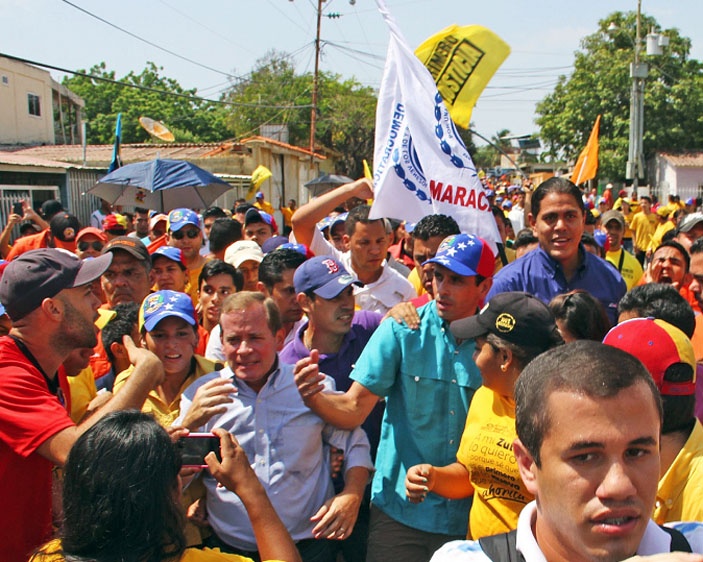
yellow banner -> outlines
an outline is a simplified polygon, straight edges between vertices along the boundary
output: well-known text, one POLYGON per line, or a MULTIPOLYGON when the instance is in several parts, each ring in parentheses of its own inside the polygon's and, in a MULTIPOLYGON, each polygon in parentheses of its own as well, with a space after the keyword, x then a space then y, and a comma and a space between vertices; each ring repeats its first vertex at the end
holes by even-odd
POLYGON ((597 173, 598 163, 599 141, 598 143, 599 126, 601 115, 598 115, 591 132, 586 146, 581 153, 577 161, 571 176, 571 180, 574 184, 578 185, 595 178, 597 173))
POLYGON ((510 46, 491 30, 479 25, 462 26, 452 25, 424 41, 414 52, 429 70, 455 123, 465 128, 469 127, 472 111, 482 91, 500 66, 510 53, 510 46))
POLYGON ((249 199, 253 197, 254 193, 264 181, 272 177, 272 173, 266 166, 260 165, 252 172, 251 179, 251 186, 247 193, 245 198, 249 199))

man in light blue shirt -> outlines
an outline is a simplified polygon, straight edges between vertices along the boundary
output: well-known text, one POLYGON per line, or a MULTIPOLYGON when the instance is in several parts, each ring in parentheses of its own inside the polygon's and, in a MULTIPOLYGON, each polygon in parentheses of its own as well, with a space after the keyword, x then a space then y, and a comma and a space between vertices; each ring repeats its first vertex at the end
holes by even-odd
POLYGON ((481 377, 472 357, 475 348, 473 340, 457 342, 448 328, 449 322, 475 314, 489 290, 494 266, 494 255, 483 240, 466 234, 448 236, 440 245, 434 258, 427 261, 434 266, 433 292, 436 299, 419 309, 420 325, 416 330, 389 320, 381 323, 357 361, 351 376, 354 382, 344 395, 321 392, 319 368, 315 359, 303 359, 296 364, 296 383, 306 403, 325 420, 339 427, 352 428, 363 422, 381 397, 385 397, 386 404, 372 490, 372 507, 367 561, 419 562, 428 560, 434 551, 446 541, 466 536, 470 500, 451 501, 432 494, 421 504, 410 503, 406 497, 405 484, 406 469, 420 462, 450 463, 455 461, 469 406, 475 390, 481 385, 481 377))
MULTIPOLYGON (((242 292, 230 296, 223 305, 221 317, 223 348, 228 364, 224 370, 201 377, 182 394, 181 415, 175 423, 194 431, 210 431, 216 427, 224 428, 237 437, 279 515, 296 543, 304 561, 335 562, 327 539, 344 539, 352 532, 371 467, 368 441, 362 429, 343 431, 326 424, 305 406, 294 383, 292 366, 279 363, 276 350, 282 344, 284 335, 277 309, 272 300, 257 292, 242 292), (328 445, 344 451, 345 489, 335 497, 331 480, 328 445)), ((215 534, 206 544, 230 552, 255 557, 256 542, 245 508, 237 496, 218 486, 213 478, 206 476, 204 480, 207 492, 206 502, 209 522, 215 534)), ((334 390, 333 381, 327 379, 327 389, 334 390)))

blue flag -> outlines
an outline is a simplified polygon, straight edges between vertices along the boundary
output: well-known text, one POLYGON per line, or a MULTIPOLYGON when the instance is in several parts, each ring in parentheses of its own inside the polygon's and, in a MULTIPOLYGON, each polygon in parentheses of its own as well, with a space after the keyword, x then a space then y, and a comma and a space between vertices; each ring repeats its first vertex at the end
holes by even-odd
POLYGON ((121 135, 121 113, 118 113, 115 131, 115 138, 113 151, 112 160, 108 169, 108 173, 109 173, 121 167, 122 163, 120 151, 121 135))

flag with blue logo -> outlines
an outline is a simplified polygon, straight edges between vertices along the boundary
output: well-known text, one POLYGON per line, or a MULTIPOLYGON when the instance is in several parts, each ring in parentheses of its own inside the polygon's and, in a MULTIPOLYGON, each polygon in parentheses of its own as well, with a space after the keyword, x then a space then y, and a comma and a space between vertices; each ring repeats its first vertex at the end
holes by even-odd
POLYGON ((430 73, 408 46, 383 1, 377 0, 377 4, 390 30, 390 39, 377 108, 374 156, 374 185, 375 195, 370 218, 387 217, 416 222, 426 215, 441 213, 454 217, 463 232, 477 235, 493 244, 501 242, 489 202, 469 153, 460 137, 430 73))

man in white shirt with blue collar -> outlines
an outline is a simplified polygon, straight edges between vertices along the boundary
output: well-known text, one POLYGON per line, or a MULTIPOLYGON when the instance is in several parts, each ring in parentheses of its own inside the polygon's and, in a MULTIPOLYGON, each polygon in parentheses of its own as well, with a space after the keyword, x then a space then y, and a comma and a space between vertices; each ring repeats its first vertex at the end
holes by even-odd
POLYGON ((657 390, 649 374, 638 360, 621 350, 595 342, 580 341, 545 352, 528 365, 518 379, 515 390, 517 438, 512 447, 523 481, 536 500, 525 507, 520 516, 516 532, 484 538, 479 541, 456 541, 443 545, 431 561, 473 561, 576 562, 585 561, 609 562, 652 556, 657 560, 703 561, 703 556, 680 554, 684 552, 703 553, 703 523, 680 523, 667 530, 651 521, 660 469, 660 443, 662 408, 657 390))
MULTIPOLYGON (((183 392, 181 400, 181 416, 174 422, 193 431, 209 432, 219 426, 236 436, 278 513, 297 546, 303 561, 334 562, 336 557, 328 541, 347 538, 353 530, 372 466, 366 434, 359 428, 349 431, 339 430, 326 423, 303 404, 293 377, 293 366, 280 363, 276 350, 281 347, 284 336, 278 309, 273 300, 258 292, 245 291, 229 296, 223 304, 220 321, 224 354, 228 364, 225 369, 201 377, 183 392), (328 453, 330 445, 344 451, 344 490, 335 496, 333 488, 328 453)), ((204 477, 208 520, 214 532, 205 545, 252 558, 257 557, 256 542, 244 505, 236 495, 217 485, 211 476, 204 477)), ((334 390, 334 382, 328 378, 325 382, 329 389, 334 390)))

